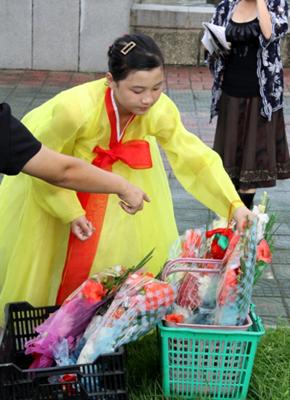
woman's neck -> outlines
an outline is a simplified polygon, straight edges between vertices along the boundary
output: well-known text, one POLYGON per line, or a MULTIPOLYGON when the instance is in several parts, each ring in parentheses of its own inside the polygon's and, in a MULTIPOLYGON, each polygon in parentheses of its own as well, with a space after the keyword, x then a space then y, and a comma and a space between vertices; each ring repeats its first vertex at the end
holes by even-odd
POLYGON ((119 114, 120 122, 120 131, 123 133, 126 129, 127 127, 130 123, 134 116, 131 112, 131 114, 127 113, 128 114, 120 115, 119 114))
POLYGON ((251 21, 257 17, 257 8, 256 1, 254 0, 240 0, 240 1, 237 5, 232 16, 233 21, 240 23, 251 21))
POLYGON ((120 129, 122 133, 123 131, 129 123, 133 117, 133 114, 127 110, 119 103, 115 97, 114 98, 115 102, 119 116, 120 129))

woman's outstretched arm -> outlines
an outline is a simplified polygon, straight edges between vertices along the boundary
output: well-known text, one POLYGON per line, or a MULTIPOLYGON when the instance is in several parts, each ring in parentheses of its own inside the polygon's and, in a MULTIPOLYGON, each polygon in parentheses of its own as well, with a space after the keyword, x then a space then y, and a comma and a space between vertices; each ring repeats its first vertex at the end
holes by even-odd
POLYGON ((42 145, 40 151, 31 158, 24 166, 22 172, 26 173, 44 180, 52 184, 81 192, 110 193, 118 195, 121 200, 120 205, 128 213, 133 214, 142 209, 144 201, 150 201, 148 197, 142 190, 131 184, 127 180, 120 176, 110 172, 105 171, 86 162, 80 159, 58 153, 42 145))

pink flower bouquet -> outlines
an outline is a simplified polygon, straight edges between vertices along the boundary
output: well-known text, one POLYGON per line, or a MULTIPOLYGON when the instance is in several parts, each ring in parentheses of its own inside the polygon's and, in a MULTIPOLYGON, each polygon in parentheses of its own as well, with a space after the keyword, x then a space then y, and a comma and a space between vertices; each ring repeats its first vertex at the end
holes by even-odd
POLYGON ((29 368, 45 368, 54 365, 54 351, 59 342, 64 338, 67 339, 70 348, 74 348, 75 341, 84 330, 98 307, 103 303, 102 301, 107 292, 106 288, 94 278, 89 278, 74 292, 68 297, 60 308, 49 317, 46 321, 36 328, 38 336, 25 343, 26 351, 24 353, 33 355, 34 360, 29 368))

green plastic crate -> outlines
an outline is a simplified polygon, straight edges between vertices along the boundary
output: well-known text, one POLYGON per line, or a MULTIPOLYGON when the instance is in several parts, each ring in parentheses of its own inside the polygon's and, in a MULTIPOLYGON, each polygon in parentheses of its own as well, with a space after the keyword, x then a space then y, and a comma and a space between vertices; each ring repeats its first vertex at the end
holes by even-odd
POLYGON ((160 323, 158 327, 161 345, 162 375, 163 395, 177 398, 200 399, 211 399, 220 400, 229 399, 242 400, 246 399, 258 342, 265 331, 260 318, 256 316, 253 305, 250 314, 253 324, 247 331, 242 331, 219 330, 166 327, 160 323))

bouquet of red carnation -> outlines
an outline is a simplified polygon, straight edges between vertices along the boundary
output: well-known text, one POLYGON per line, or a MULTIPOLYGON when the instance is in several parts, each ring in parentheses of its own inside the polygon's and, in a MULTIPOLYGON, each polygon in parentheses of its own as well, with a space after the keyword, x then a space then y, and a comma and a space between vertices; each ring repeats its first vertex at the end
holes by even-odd
POLYGON ((239 242, 234 252, 232 253, 225 266, 224 277, 218 290, 216 318, 216 323, 228 325, 243 325, 248 312, 251 300, 253 286, 262 275, 265 269, 271 264, 272 258, 274 225, 276 221, 276 214, 267 214, 268 202, 268 195, 264 191, 260 204, 253 207, 253 212, 256 216, 256 220, 246 228, 244 235, 240 237, 239 242))
POLYGON ((55 354, 59 352, 59 347, 66 343, 68 351, 72 352, 75 348, 81 336, 97 310, 106 303, 112 300, 114 295, 118 289, 127 278, 130 272, 137 270, 148 262, 152 256, 153 250, 137 265, 127 269, 120 265, 108 268, 103 271, 96 274, 89 278, 65 300, 59 309, 55 312, 43 323, 35 329, 38 334, 38 336, 25 343, 26 350, 25 353, 33 355, 34 361, 29 368, 43 368, 52 366, 55 361, 55 354))
POLYGON ((170 284, 155 279, 151 273, 140 270, 130 275, 117 293, 112 303, 102 319, 90 325, 84 335, 86 339, 77 361, 80 364, 93 362, 99 355, 112 352, 117 348, 124 344, 135 340, 149 331, 162 319, 174 301, 175 297, 174 290, 170 284))

